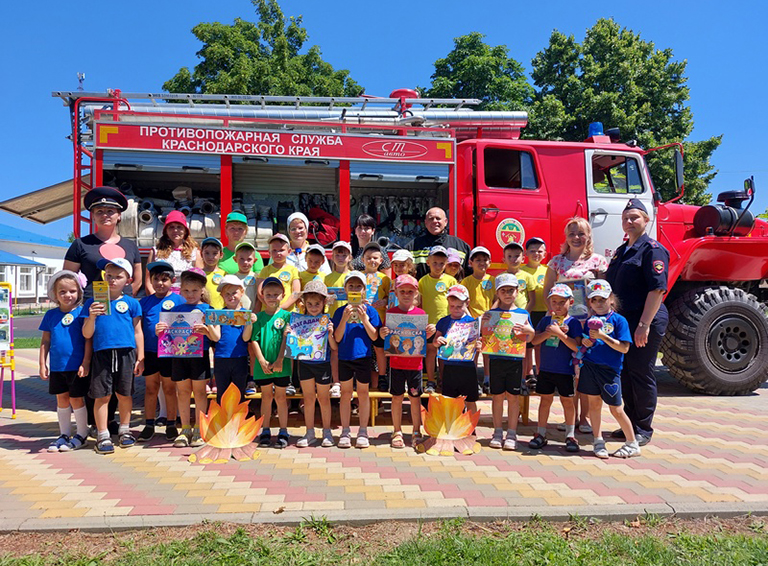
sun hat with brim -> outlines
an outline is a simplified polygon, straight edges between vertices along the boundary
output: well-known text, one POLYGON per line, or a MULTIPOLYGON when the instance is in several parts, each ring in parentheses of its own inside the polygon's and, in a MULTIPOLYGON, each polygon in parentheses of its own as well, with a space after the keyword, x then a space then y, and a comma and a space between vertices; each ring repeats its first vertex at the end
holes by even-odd
POLYGON ((107 259, 101 258, 97 263, 97 268, 103 270, 107 267, 106 266, 111 264, 116 266, 126 271, 130 279, 133 275, 133 266, 128 260, 124 258, 107 259))
POLYGON ((233 274, 227 274, 221 280, 217 287, 217 292, 221 293, 226 286, 231 285, 239 287, 245 290, 245 286, 243 282, 240 278, 233 274))
POLYGON ((517 278, 514 274, 507 273, 503 273, 495 277, 495 286, 496 290, 497 290, 503 287, 513 287, 517 288, 519 286, 519 282, 517 278))
POLYGON ((175 275, 175 271, 173 267, 170 263, 163 261, 155 261, 147 264, 146 268, 150 275, 157 273, 170 273, 172 276, 175 275))
POLYGON ((311 293, 322 295, 324 297, 328 297, 328 291, 326 286, 323 281, 317 280, 311 280, 305 285, 304 289, 301 294, 304 295, 311 293))
POLYGON ((345 284, 352 279, 359 279, 365 286, 366 282, 366 278, 364 274, 359 271, 355 270, 349 272, 345 277, 344 282, 345 284))
POLYGON ((207 277, 205 273, 202 269, 195 267, 189 269, 182 272, 181 277, 185 279, 190 278, 194 279, 200 282, 204 285, 207 283, 207 277))
POLYGON ((232 212, 227 215, 226 219, 226 223, 235 222, 243 223, 247 225, 247 218, 243 213, 239 212, 232 212))
POLYGON ((83 200, 85 208, 89 211, 98 206, 113 206, 121 211, 127 210, 127 199, 119 190, 109 187, 96 187, 86 193, 83 200))
POLYGON ((182 225, 189 231, 189 229, 186 216, 182 212, 178 210, 173 210, 166 216, 163 231, 172 223, 178 223, 182 225))
POLYGON ((83 289, 82 283, 77 273, 70 270, 61 270, 51 276, 47 285, 47 296, 52 301, 56 301, 55 285, 57 281, 63 277, 74 278, 81 290, 83 289))

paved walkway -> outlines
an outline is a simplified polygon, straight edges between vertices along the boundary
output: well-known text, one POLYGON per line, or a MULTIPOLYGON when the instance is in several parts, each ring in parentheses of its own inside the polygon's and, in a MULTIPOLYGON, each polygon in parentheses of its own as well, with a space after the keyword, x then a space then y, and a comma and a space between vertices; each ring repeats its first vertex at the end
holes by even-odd
MULTIPOLYGON (((661 392, 654 439, 639 459, 598 461, 588 450, 573 456, 562 449, 563 434, 550 427, 551 445, 536 453, 523 448, 511 453, 489 449, 489 404, 481 405, 484 416, 478 431, 484 448, 474 456, 437 457, 390 449, 386 418, 372 429, 372 446, 367 450, 311 449, 262 450, 256 461, 204 466, 187 462, 192 449, 174 449, 161 439, 105 457, 87 449, 67 454, 49 454, 44 450, 57 432, 53 399, 36 375, 36 351, 22 351, 18 358, 18 418, 11 421, 7 386, 0 421, 0 530, 21 529, 118 528, 195 523, 204 519, 243 521, 296 521, 312 515, 350 521, 466 516, 474 518, 528 518, 534 513, 554 519, 573 514, 608 517, 630 517, 645 513, 718 514, 768 513, 768 388, 764 387, 755 395, 733 398, 693 396, 660 370, 661 392)), ((527 443, 534 432, 537 400, 531 402, 532 425, 519 427, 518 434, 527 443)), ((292 417, 291 434, 297 437, 304 432, 292 417)), ((556 402, 551 423, 563 420, 556 402)), ((580 442, 590 448, 591 438, 580 434, 580 442)), ((137 411, 133 422, 139 431, 140 417, 137 411)))

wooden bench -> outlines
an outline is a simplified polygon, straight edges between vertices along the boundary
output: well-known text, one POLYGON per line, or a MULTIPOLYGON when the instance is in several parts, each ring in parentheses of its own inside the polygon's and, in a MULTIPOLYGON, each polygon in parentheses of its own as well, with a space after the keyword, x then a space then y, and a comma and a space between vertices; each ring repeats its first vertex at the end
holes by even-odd
MULTIPOLYGON (((369 391, 370 413, 370 426, 375 426, 376 417, 379 415, 379 400, 384 399, 391 399, 392 395, 389 392, 369 391)), ((520 396, 520 411, 523 425, 529 425, 529 416, 530 396, 524 395, 520 396)), ((247 400, 261 399, 261 392, 245 396, 247 400)), ((286 398, 290 400, 295 399, 303 399, 301 392, 294 395, 287 395, 286 398)), ((481 395, 478 400, 481 401, 488 401, 492 399, 492 395, 481 395)), ((216 399, 216 394, 212 393, 208 395, 208 399, 216 399)), ((431 395, 424 393, 421 398, 427 398, 431 395)), ((353 398, 357 398, 357 392, 353 392, 353 398)))

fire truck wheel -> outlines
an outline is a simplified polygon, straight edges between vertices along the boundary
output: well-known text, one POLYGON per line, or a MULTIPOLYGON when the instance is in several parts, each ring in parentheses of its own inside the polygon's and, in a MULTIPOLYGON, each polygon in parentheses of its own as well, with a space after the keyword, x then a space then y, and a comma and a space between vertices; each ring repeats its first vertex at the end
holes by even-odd
POLYGON ((743 395, 753 392, 767 379, 766 370, 768 366, 768 323, 766 307, 753 296, 740 289, 721 286, 695 289, 685 293, 674 301, 669 311, 669 326, 661 348, 664 363, 668 366, 671 375, 688 388, 696 392, 717 395, 743 395))

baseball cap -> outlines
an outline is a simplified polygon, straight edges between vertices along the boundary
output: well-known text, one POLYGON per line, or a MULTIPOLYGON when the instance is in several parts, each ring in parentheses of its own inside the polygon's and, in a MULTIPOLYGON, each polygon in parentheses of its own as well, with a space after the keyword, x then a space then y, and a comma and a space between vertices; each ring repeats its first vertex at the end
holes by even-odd
POLYGON ((323 281, 317 280, 310 280, 305 286, 302 295, 310 293, 315 293, 323 296, 324 297, 328 297, 328 291, 326 286, 323 281))
POLYGON ((127 272, 129 278, 133 277, 133 266, 128 260, 124 258, 107 259, 101 258, 97 263, 97 267, 103 271, 106 267, 106 266, 110 264, 115 265, 127 272))
POLYGON ((268 277, 263 281, 262 285, 262 289, 267 286, 274 285, 279 285, 284 290, 284 286, 282 282, 279 278, 275 277, 268 277))
POLYGON ((205 273, 201 268, 193 267, 182 272, 182 278, 190 278, 196 279, 205 285, 207 282, 207 277, 205 273))
POLYGON ((268 244, 275 240, 279 240, 290 245, 290 239, 285 235, 281 233, 276 233, 268 240, 268 244))
POLYGON ((363 254, 367 252, 369 250, 373 250, 381 252, 382 250, 381 246, 378 243, 374 242, 370 242, 364 247, 363 252, 363 254))
POLYGON ((428 255, 430 256, 438 254, 441 254, 447 257, 448 255, 446 248, 443 246, 438 245, 430 248, 429 251, 428 255))
POLYGON ((548 294, 548 298, 553 296, 557 296, 565 298, 572 298, 573 294, 571 288, 567 285, 560 283, 553 286, 548 294))
POLYGON ((149 273, 152 274, 153 272, 162 273, 170 273, 171 275, 175 275, 175 271, 173 267, 170 263, 163 261, 157 261, 148 263, 146 267, 149 273))
POLYGON ((408 274, 403 274, 395 278, 395 289, 397 289, 404 286, 409 285, 418 289, 418 282, 415 277, 408 274))
POLYGON ((332 251, 339 247, 342 247, 346 249, 351 253, 352 253, 352 248, 350 243, 342 240, 338 240, 340 241, 335 242, 332 247, 332 251))
POLYGON ((496 290, 497 290, 503 287, 510 286, 517 288, 519 284, 517 277, 513 274, 507 273, 503 273, 495 277, 495 286, 496 290))
POLYGON ((233 274, 227 274, 221 280, 217 287, 217 292, 221 293, 225 286, 231 285, 240 287, 244 289, 245 287, 243 282, 240 278, 233 274))
POLYGON ((392 261, 405 261, 409 260, 413 261, 413 257, 412 253, 408 250, 404 249, 398 249, 393 253, 392 257, 392 261))
POLYGON ((587 284, 587 300, 597 296, 607 299, 609 298, 612 292, 612 289, 610 285, 606 280, 600 279, 595 279, 587 284))
POLYGON ((450 287, 447 293, 447 297, 455 297, 463 301, 469 300, 469 294, 467 288, 464 286, 459 284, 450 287))
POLYGON ((536 237, 530 237, 525 243, 525 247, 526 249, 532 245, 540 244, 545 244, 545 242, 542 238, 536 237))
POLYGON ((48 282, 47 287, 47 294, 48 298, 52 301, 56 301, 55 286, 56 282, 61 278, 66 276, 72 278, 76 280, 79 287, 82 292, 83 285, 81 280, 77 273, 69 270, 61 270, 51 276, 48 282))
POLYGON ((513 241, 508 243, 504 246, 504 251, 511 248, 516 248, 522 250, 524 250, 523 245, 518 242, 513 241))
POLYGON ((475 254, 479 253, 483 253, 489 256, 489 258, 491 257, 491 253, 490 252, 486 247, 482 246, 477 246, 470 251, 469 258, 471 260, 475 254))
POLYGON ((237 222, 247 224, 247 219, 245 215, 241 212, 232 212, 227 215, 226 219, 226 223, 233 222, 237 222))
POLYGON ((206 246, 210 244, 215 245, 222 249, 223 249, 223 245, 220 240, 214 237, 208 237, 201 241, 201 248, 206 246))
POLYGON ((447 248, 447 263, 457 263, 461 264, 462 260, 460 256, 458 251, 452 248, 447 248))
POLYGON ((245 241, 241 241, 243 242, 238 243, 235 248, 235 252, 240 251, 238 250, 243 249, 247 248, 252 250, 256 250, 256 247, 252 243, 245 241))
POLYGON ((310 245, 309 245, 306 251, 307 253, 311 251, 314 251, 319 253, 325 256, 325 248, 322 246, 318 244, 312 244, 310 245))
POLYGON ((181 211, 177 210, 172 210, 167 214, 164 224, 164 229, 170 224, 175 222, 182 224, 188 230, 187 218, 181 211))
POLYGON ((344 280, 345 285, 350 279, 356 278, 360 280, 363 284, 366 284, 366 278, 365 276, 362 272, 355 270, 348 272, 344 280))

